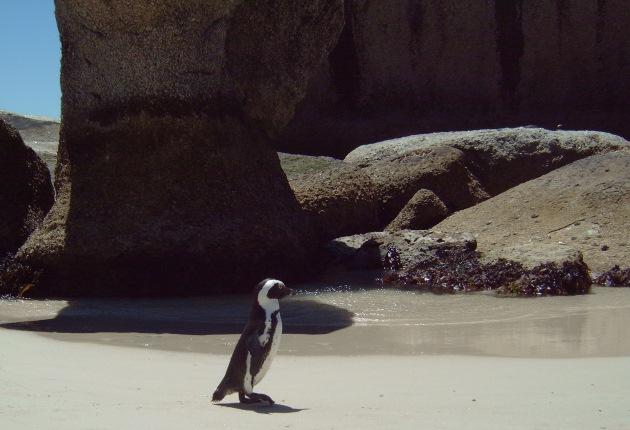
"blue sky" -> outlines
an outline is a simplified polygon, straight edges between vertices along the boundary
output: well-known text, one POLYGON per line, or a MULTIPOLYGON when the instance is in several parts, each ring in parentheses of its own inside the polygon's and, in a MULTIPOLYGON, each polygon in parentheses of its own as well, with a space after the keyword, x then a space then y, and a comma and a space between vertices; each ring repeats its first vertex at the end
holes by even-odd
POLYGON ((54 15, 54 0, 0 0, 0 110, 6 110, 24 114, 45 116, 59 118, 60 114, 60 86, 59 81, 60 59, 60 43, 54 15))

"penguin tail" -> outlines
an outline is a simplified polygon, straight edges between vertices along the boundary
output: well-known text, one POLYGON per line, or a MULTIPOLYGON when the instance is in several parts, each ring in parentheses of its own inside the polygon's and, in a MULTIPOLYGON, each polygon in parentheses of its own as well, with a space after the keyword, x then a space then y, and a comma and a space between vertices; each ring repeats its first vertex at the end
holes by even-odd
POLYGON ((227 379, 223 379, 217 388, 214 392, 212 398, 212 402, 218 402, 224 399, 224 397, 232 392, 234 390, 229 390, 228 385, 228 383, 227 379))
POLYGON ((224 399, 225 395, 226 395, 225 391, 224 391, 219 388, 217 388, 214 392, 212 398, 212 402, 218 402, 224 399))

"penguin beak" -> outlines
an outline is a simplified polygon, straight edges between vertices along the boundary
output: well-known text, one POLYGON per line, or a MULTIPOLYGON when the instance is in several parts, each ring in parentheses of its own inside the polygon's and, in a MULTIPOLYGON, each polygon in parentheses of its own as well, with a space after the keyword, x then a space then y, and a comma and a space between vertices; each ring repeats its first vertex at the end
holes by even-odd
POLYGON ((287 287, 285 287, 285 296, 296 295, 295 290, 291 289, 287 287))

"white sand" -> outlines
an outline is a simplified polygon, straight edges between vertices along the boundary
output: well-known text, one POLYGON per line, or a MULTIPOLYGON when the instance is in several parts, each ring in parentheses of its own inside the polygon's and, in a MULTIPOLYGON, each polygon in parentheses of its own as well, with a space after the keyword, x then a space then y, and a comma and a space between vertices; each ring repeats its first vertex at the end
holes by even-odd
POLYGON ((227 398, 224 406, 210 404, 209 396, 224 372, 229 356, 131 348, 54 340, 31 333, 0 329, 0 429, 283 429, 509 429, 630 429, 630 358, 532 359, 455 356, 329 356, 307 357, 279 355, 266 378, 256 390, 271 395, 281 406, 239 409, 235 396, 227 398))

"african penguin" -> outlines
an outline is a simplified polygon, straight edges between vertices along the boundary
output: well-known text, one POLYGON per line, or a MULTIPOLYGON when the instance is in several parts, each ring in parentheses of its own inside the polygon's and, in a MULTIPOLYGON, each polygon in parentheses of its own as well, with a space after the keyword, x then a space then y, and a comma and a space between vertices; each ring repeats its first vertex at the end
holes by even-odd
POLYGON ((268 395, 253 392, 253 387, 260 382, 268 370, 273 359, 278 349, 282 328, 282 323, 279 311, 279 299, 295 293, 291 289, 287 288, 283 282, 273 279, 265 279, 255 287, 255 297, 251 311, 250 318, 239 339, 230 360, 225 376, 213 394, 212 401, 216 402, 222 400, 227 394, 238 393, 240 403, 252 403, 267 402, 271 405, 275 404, 268 395))

